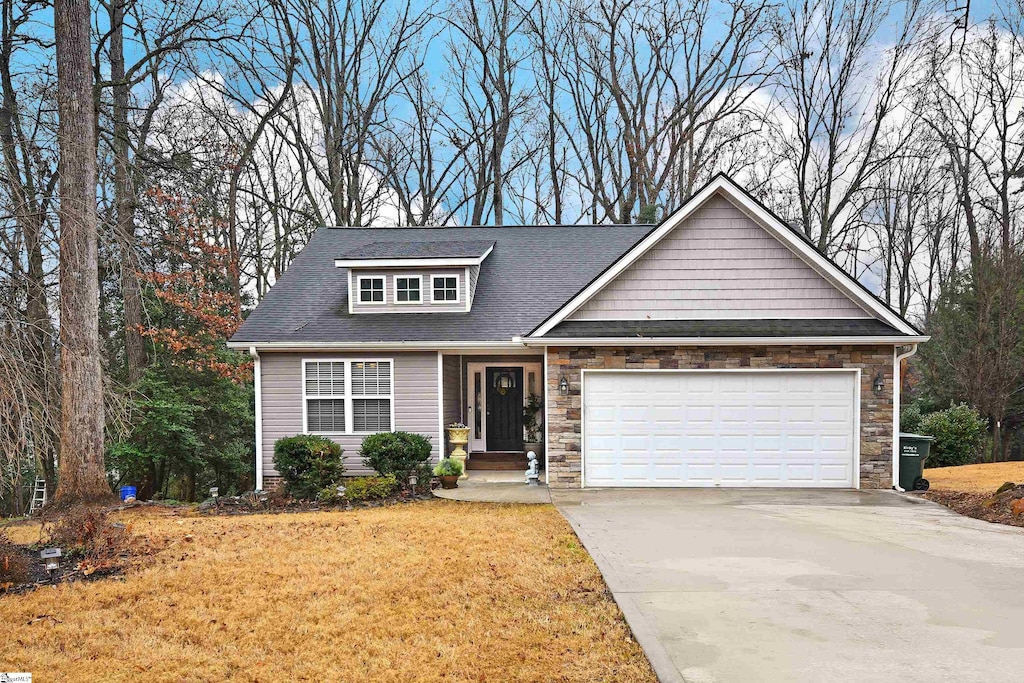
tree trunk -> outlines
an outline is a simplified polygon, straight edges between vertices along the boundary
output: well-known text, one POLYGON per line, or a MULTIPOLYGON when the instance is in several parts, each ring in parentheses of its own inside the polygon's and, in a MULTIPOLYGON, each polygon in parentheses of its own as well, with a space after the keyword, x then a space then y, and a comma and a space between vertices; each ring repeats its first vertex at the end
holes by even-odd
POLYGON ((136 202, 133 189, 128 117, 129 113, 129 87, 125 79, 124 34, 124 0, 111 0, 109 15, 111 28, 110 67, 112 85, 112 102, 114 173, 114 196, 116 233, 121 255, 121 282, 124 314, 125 360, 128 380, 133 383, 140 378, 147 363, 144 341, 141 332, 143 313, 141 290, 138 275, 140 268, 136 247, 136 237, 134 217, 136 202))
POLYGON ((54 0, 57 81, 60 194, 60 360, 62 403, 59 481, 54 503, 58 507, 105 501, 112 497, 105 475, 104 450, 103 384, 100 357, 98 319, 98 243, 96 201, 96 133, 93 106, 93 86, 90 41, 90 4, 88 0, 54 0))

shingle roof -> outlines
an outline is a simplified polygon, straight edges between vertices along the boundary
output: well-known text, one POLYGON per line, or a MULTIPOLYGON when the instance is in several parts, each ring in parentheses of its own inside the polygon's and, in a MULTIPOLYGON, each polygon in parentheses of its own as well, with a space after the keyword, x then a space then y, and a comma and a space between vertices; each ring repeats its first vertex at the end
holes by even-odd
POLYGON ((309 242, 232 338, 232 342, 276 342, 280 343, 386 341, 510 341, 513 336, 527 334, 651 230, 649 225, 621 226, 557 226, 318 229, 309 242), (348 314, 347 269, 334 266, 334 259, 372 244, 428 243, 432 242, 493 242, 493 251, 482 263, 472 309, 469 313, 348 314))
POLYGON ((565 321, 557 325, 544 336, 550 338, 579 338, 583 337, 606 338, 652 338, 747 337, 878 336, 900 336, 899 332, 883 321, 866 319, 796 319, 724 320, 656 320, 634 321, 565 321))
POLYGON ((416 258, 481 258, 494 244, 494 240, 427 240, 414 241, 377 241, 357 246, 337 256, 342 259, 362 259, 366 260, 416 258))

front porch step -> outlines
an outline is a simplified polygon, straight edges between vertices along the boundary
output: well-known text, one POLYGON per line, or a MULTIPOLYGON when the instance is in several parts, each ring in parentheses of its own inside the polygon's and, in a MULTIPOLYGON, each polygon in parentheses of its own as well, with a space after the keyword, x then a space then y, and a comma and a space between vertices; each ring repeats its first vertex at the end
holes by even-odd
POLYGON ((466 464, 466 470, 500 470, 505 471, 526 470, 528 465, 525 459, 521 462, 508 461, 498 462, 477 462, 474 458, 470 458, 466 464))
POLYGON ((466 463, 467 470, 526 470, 528 463, 526 456, 521 452, 484 452, 480 453, 472 453, 466 463))

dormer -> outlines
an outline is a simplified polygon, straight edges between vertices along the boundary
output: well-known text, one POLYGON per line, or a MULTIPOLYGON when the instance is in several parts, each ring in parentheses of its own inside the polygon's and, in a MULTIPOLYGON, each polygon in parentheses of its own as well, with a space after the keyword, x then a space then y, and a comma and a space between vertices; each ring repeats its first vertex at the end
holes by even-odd
POLYGON ((471 240, 467 241, 412 241, 400 242, 386 241, 372 242, 353 249, 335 260, 335 267, 348 269, 348 306, 350 314, 411 313, 465 313, 471 310, 481 264, 494 248, 493 240, 471 240))

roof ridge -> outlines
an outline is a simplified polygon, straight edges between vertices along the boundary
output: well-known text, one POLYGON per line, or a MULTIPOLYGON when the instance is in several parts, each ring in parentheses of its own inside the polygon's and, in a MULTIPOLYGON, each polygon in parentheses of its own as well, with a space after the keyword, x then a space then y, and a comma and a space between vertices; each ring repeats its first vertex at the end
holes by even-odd
POLYGON ((582 223, 578 224, 523 224, 501 225, 459 225, 437 226, 325 226, 319 227, 330 230, 350 230, 355 231, 364 230, 368 231, 407 230, 422 230, 487 229, 532 228, 569 228, 586 227, 617 228, 652 227, 657 224, 645 223, 582 223))

